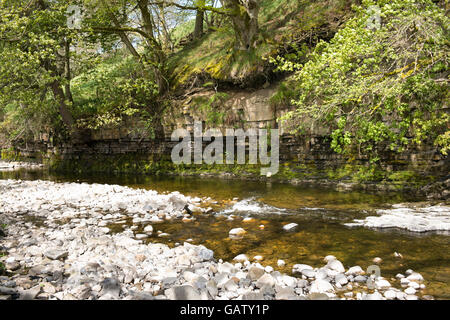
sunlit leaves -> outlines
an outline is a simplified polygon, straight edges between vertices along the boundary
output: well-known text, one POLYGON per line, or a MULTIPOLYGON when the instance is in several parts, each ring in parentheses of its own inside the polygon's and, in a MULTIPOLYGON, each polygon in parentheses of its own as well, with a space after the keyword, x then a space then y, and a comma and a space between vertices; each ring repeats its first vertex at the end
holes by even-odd
POLYGON ((448 79, 441 79, 448 71, 448 43, 445 26, 450 25, 444 11, 430 0, 416 0, 374 1, 366 0, 361 7, 355 7, 357 14, 336 35, 330 43, 320 42, 306 64, 299 65, 280 57, 273 60, 284 71, 295 71, 293 78, 295 85, 294 91, 296 95, 291 102, 297 108, 281 119, 297 124, 297 128, 308 129, 305 124, 312 121, 303 121, 306 117, 331 128, 333 149, 340 153, 357 153, 367 155, 373 159, 378 159, 377 151, 382 144, 392 151, 403 151, 405 146, 411 142, 420 143, 426 139, 435 140, 443 152, 448 149, 446 135, 448 117, 444 112, 443 108, 448 97, 448 79), (380 7, 381 25, 380 29, 370 29, 366 26, 371 13, 366 9, 375 5, 380 7))

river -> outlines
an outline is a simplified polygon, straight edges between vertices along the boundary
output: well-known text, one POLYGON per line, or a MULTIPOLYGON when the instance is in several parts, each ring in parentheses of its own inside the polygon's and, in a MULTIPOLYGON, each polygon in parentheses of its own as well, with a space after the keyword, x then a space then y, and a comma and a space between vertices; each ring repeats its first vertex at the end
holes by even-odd
MULTIPOLYGON (((279 259, 286 261, 286 267, 277 267, 276 270, 291 274, 291 266, 298 263, 314 265, 323 264, 323 258, 327 255, 334 255, 347 267, 357 265, 367 268, 375 257, 381 258, 381 275, 393 282, 398 281, 394 276, 410 268, 422 274, 425 279, 426 288, 422 294, 431 295, 437 299, 450 299, 450 238, 448 232, 437 232, 415 233, 394 228, 386 229, 372 229, 364 227, 349 227, 343 224, 377 214, 376 210, 389 208, 396 203, 425 201, 422 199, 414 199, 404 194, 396 193, 338 192, 331 189, 275 183, 228 180, 205 178, 158 177, 131 175, 92 175, 86 176, 50 173, 45 170, 20 170, 0 173, 0 179, 47 180, 58 182, 80 182, 123 185, 131 187, 155 190, 161 193, 176 191, 186 195, 212 198, 216 203, 212 204, 213 213, 199 216, 196 220, 188 223, 177 220, 157 224, 157 230, 171 235, 166 238, 158 237, 156 233, 146 241, 161 242, 172 245, 188 240, 195 244, 202 244, 214 251, 217 258, 229 261, 239 254, 246 254, 250 257, 263 256, 263 264, 276 266, 279 259), (228 233, 232 228, 243 227, 248 232, 242 240, 231 240, 228 233), (281 228, 288 223, 296 223, 299 227, 293 232, 286 232, 281 228), (401 258, 393 253, 401 253, 401 258)), ((115 231, 121 231, 119 225, 115 231)))

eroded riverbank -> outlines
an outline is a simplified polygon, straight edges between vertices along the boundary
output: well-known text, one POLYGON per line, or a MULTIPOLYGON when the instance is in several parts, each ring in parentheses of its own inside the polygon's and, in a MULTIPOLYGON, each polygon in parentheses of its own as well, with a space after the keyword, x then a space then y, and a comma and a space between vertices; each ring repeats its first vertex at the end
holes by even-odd
MULTIPOLYGON (((401 280, 401 275, 387 276, 384 265, 389 265, 389 258, 379 264, 385 279, 380 278, 375 291, 367 289, 364 271, 373 261, 356 251, 343 255, 331 246, 323 248, 324 241, 316 241, 315 248, 305 244, 301 239, 309 235, 300 229, 291 233, 283 232, 281 222, 274 221, 268 216, 265 223, 258 217, 247 219, 234 210, 232 215, 222 214, 214 215, 209 208, 219 204, 205 197, 187 197, 177 193, 161 195, 154 191, 111 185, 3 180, 0 184, 2 188, 2 223, 7 223, 7 237, 2 240, 3 249, 7 254, 3 259, 9 269, 17 274, 2 279, 3 296, 15 298, 33 297, 43 299, 139 299, 143 298, 252 299, 300 299, 313 298, 320 293, 332 298, 363 299, 397 298, 404 299, 429 298, 427 278, 423 279, 412 271, 407 258, 399 263, 400 272, 410 280, 401 280), (211 236, 211 242, 203 241, 206 246, 201 246, 202 230, 198 225, 209 221, 212 226, 214 219, 231 249, 228 256, 214 243, 218 237, 211 236), (282 236, 274 240, 282 242, 285 237, 296 244, 297 249, 307 253, 301 257, 273 247, 265 248, 272 242, 262 243, 264 236, 274 234, 273 227, 282 236), (243 226, 247 232, 242 239, 230 239, 228 233, 232 226, 243 226), (339 259, 344 258, 344 264, 330 257, 323 267, 324 248, 339 259), (177 234, 177 227, 191 231, 189 240, 177 234), (350 253, 356 261, 365 260, 361 267, 347 264, 350 253), (313 261, 309 252, 317 248, 313 261), (194 215, 187 214, 186 205, 194 215), (226 256, 226 262, 217 260, 226 256), (240 262, 233 260, 238 255, 240 262), (196 225, 197 232, 191 232, 196 225)), ((317 236, 328 238, 335 231, 317 230, 317 236)), ((232 208, 243 203, 235 201, 228 204, 232 208)), ((377 254, 372 250, 368 247, 369 254, 377 254)), ((242 208, 248 215, 249 207, 242 208)), ((344 244, 342 252, 349 249, 344 244)), ((295 217, 287 215, 290 221, 295 217)))

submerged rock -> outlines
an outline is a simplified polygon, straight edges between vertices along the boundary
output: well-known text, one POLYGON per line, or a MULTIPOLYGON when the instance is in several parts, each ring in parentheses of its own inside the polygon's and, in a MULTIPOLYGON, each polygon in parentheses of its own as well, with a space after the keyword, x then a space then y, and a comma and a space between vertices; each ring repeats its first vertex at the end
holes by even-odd
POLYGON ((288 224, 284 226, 283 225, 283 230, 288 231, 286 232, 290 232, 296 230, 298 226, 298 224, 294 223, 290 223, 288 224))
POLYGON ((229 235, 233 237, 239 237, 243 236, 246 232, 243 228, 235 228, 229 231, 229 235))

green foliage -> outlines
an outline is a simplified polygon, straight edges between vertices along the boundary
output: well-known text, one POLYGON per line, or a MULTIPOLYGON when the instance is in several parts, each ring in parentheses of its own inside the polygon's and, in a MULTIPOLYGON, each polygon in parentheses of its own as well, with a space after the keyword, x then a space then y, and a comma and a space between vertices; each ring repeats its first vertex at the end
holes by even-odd
POLYGON ((284 106, 290 103, 290 102, 295 96, 295 92, 288 82, 279 85, 277 92, 272 96, 271 96, 269 101, 271 105, 275 107, 284 106))
POLYGON ((72 80, 72 91, 75 98, 76 114, 80 126, 95 129, 105 126, 114 125, 121 123, 125 117, 150 110, 149 102, 157 100, 158 94, 158 87, 149 74, 134 57, 130 56, 124 57, 118 54, 118 56, 105 61, 99 64, 96 68, 84 73, 72 80))
POLYGON ((282 58, 276 59, 281 70, 294 70, 295 96, 290 102, 297 108, 282 118, 297 129, 308 130, 318 124, 331 128, 332 146, 337 153, 366 155, 375 163, 378 159, 379 148, 400 152, 412 141, 417 144, 429 139, 437 144, 445 154, 449 148, 448 130, 449 116, 443 109, 448 101, 448 59, 448 31, 446 27, 449 23, 444 11, 431 1, 421 0, 363 1, 363 6, 354 8, 357 13, 335 36, 330 43, 320 42, 305 64, 295 62, 304 57, 297 55, 297 60, 289 61, 282 58), (381 10, 381 28, 369 28, 368 21, 373 18, 373 11, 367 9, 376 4, 381 10))
POLYGON ((179 45, 180 41, 187 37, 188 36, 194 31, 195 25, 195 19, 191 19, 187 21, 172 29, 171 36, 175 46, 179 45))
POLYGON ((58 78, 56 74, 50 70, 49 66, 57 64, 58 58, 58 50, 65 39, 75 40, 75 35, 61 28, 65 21, 64 12, 68 5, 61 1, 53 1, 51 10, 33 9, 27 6, 28 1, 1 1, 0 7, 0 109, 4 115, 3 121, 0 125, 0 134, 6 139, 12 141, 19 139, 26 140, 39 132, 44 132, 50 127, 57 127, 60 122, 54 97, 49 91, 50 84, 58 78))
MULTIPOLYGON (((262 72, 266 63, 265 58, 276 52, 283 41, 288 40, 280 35, 289 35, 296 32, 304 26, 299 26, 297 17, 301 18, 297 1, 281 0, 262 0, 260 4, 261 8, 259 16, 260 33, 256 48, 250 51, 234 50, 235 44, 235 34, 229 21, 206 35, 201 39, 188 45, 177 52, 169 58, 171 72, 173 73, 174 87, 185 85, 197 75, 206 74, 213 79, 222 81, 245 82, 246 78, 250 78, 262 72), (280 8, 283 8, 285 15, 280 15, 280 8)), ((321 18, 319 23, 325 23, 324 8, 328 6, 335 8, 327 1, 308 1, 306 1, 311 7, 319 6, 322 10, 319 15, 321 18)), ((179 28, 190 28, 188 23, 184 27, 182 24, 179 28)), ((332 4, 342 1, 340 0, 331 0, 332 4)))
POLYGON ((224 124, 226 115, 226 111, 223 104, 230 97, 227 93, 218 92, 208 98, 204 97, 198 97, 194 99, 194 105, 202 111, 206 113, 206 123, 209 125, 220 125, 224 124))

